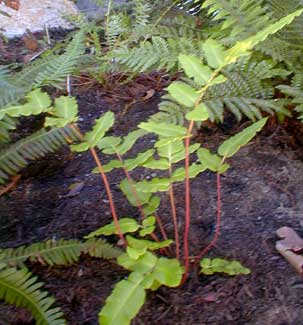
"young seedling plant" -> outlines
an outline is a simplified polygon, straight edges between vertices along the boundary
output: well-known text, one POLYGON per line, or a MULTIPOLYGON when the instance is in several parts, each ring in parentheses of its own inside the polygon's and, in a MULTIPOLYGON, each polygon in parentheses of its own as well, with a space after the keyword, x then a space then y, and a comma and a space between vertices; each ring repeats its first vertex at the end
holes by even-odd
POLYGON ((72 150, 76 152, 90 151, 98 167, 93 172, 100 173, 108 196, 113 222, 102 227, 87 235, 86 238, 117 235, 120 243, 125 247, 125 253, 118 257, 117 263, 131 272, 129 276, 117 284, 99 314, 99 324, 129 324, 144 304, 147 290, 157 290, 160 286, 177 287, 186 281, 192 266, 200 265, 202 274, 224 273, 228 275, 247 274, 251 272, 238 262, 216 258, 212 260, 203 257, 216 243, 220 233, 221 215, 221 174, 229 168, 227 160, 252 139, 266 124, 267 118, 263 118, 222 143, 218 148, 217 153, 213 153, 198 143, 192 143, 192 134, 195 123, 200 123, 210 118, 204 96, 210 88, 225 81, 224 69, 237 61, 240 57, 250 55, 250 51, 254 46, 293 21, 295 17, 301 14, 302 9, 285 17, 252 37, 237 43, 231 49, 226 49, 216 41, 209 39, 203 44, 204 60, 188 55, 179 55, 179 62, 187 77, 192 79, 191 85, 182 81, 175 81, 168 88, 168 92, 172 98, 186 109, 186 123, 182 125, 170 123, 159 123, 151 120, 139 124, 137 130, 131 132, 124 137, 106 136, 106 132, 114 125, 114 115, 110 110, 97 120, 92 130, 83 135, 75 123, 77 119, 77 105, 74 99, 69 97, 62 97, 57 100, 54 108, 49 113, 53 116, 46 119, 46 126, 62 127, 69 124, 82 140, 80 144, 71 145, 72 150), (211 170, 217 174, 217 205, 216 228, 214 237, 207 247, 203 248, 199 254, 193 258, 190 253, 189 235, 191 222, 190 199, 190 180, 206 170, 211 170), (141 216, 139 221, 132 217, 118 216, 111 190, 106 174, 117 167, 124 171, 125 177, 120 184, 120 188, 132 205, 138 207, 141 216), (158 211, 161 199, 156 193, 167 192, 170 200, 172 223, 174 227, 174 240, 168 238, 158 211), (184 181, 185 193, 185 213, 183 234, 179 231, 174 192, 174 184, 184 181), (150 132, 158 138, 151 149, 138 153, 134 158, 124 159, 125 155, 133 146, 138 139, 150 132), (166 172, 166 177, 155 177, 150 180, 136 181, 132 179, 131 173, 137 166, 166 172), (97 153, 105 155, 115 155, 115 159, 103 165, 97 153), (183 160, 184 168, 175 166, 183 160), (192 163, 191 158, 194 154, 197 161, 192 163), (155 230, 159 227, 161 239, 155 230))

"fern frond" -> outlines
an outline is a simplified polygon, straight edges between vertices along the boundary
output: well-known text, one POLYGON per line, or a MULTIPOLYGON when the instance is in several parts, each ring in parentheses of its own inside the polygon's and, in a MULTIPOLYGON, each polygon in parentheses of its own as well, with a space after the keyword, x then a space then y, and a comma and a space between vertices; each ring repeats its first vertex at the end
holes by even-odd
MULTIPOLYGON (((267 40, 261 43, 257 48, 264 53, 270 55, 274 59, 278 61, 283 61, 290 64, 296 64, 300 61, 303 48, 303 41, 302 34, 301 30, 303 22, 303 15, 297 16, 291 24, 286 26, 281 30, 274 35, 270 36, 267 40)), ((268 10, 273 20, 277 20, 282 18, 288 13, 292 12, 302 7, 302 2, 298 0, 290 1, 276 0, 268 1, 268 10)))
POLYGON ((122 34, 126 31, 126 27, 122 18, 120 15, 111 15, 106 29, 106 44, 109 48, 113 47, 122 34))
POLYGON ((52 85, 56 87, 61 88, 60 83, 64 82, 65 77, 72 73, 77 63, 84 52, 84 31, 79 31, 74 37, 67 47, 64 54, 57 57, 50 61, 48 65, 45 66, 43 71, 38 74, 34 81, 34 87, 39 87, 43 85, 52 85))
POLYGON ((49 130, 43 129, 31 135, 0 151, 0 183, 4 183, 9 177, 9 176, 17 173, 31 161, 44 157, 48 153, 54 152, 63 145, 77 140, 77 136, 70 126, 67 126, 63 128, 53 128, 49 130))
POLYGON ((169 123, 183 125, 185 120, 185 112, 183 108, 178 104, 176 102, 172 101, 172 99, 169 95, 166 95, 162 96, 161 101, 158 106, 159 112, 158 112, 150 117, 150 121, 159 122, 164 123, 162 122, 169 123))
POLYGON ((13 118, 8 116, 4 116, 2 120, 0 120, 0 148, 2 143, 5 143, 9 141, 9 131, 13 130, 16 128, 17 122, 16 118, 13 118))
POLYGON ((297 73, 293 78, 290 86, 288 85, 280 85, 276 88, 286 95, 291 98, 289 102, 295 105, 295 110, 298 114, 297 118, 301 120, 303 123, 303 77, 302 73, 297 73))
MULTIPOLYGON (((229 110, 239 121, 244 115, 253 121, 262 117, 262 111, 271 114, 275 112, 279 112, 289 116, 290 112, 283 107, 283 103, 273 99, 274 91, 274 87, 268 80, 279 73, 270 62, 264 61, 257 63, 246 58, 233 65, 223 71, 226 81, 212 86, 207 90, 204 96, 203 102, 207 106, 210 120, 215 121, 223 121, 225 109, 229 110)), ((178 122, 182 124, 182 119, 187 111, 173 100, 169 95, 165 95, 159 106, 159 112, 151 117, 155 120, 163 119, 167 122, 178 122)), ((191 80, 184 80, 191 83, 191 80)))
POLYGON ((258 31, 263 29, 270 24, 270 19, 265 7, 263 5, 263 0, 228 0, 230 1, 222 0, 207 0, 203 3, 202 8, 208 8, 208 14, 216 21, 222 22, 221 26, 222 30, 228 30, 230 37, 234 37, 240 34, 242 39, 252 35, 258 31))
POLYGON ((37 277, 33 277, 31 273, 26 269, 17 270, 14 268, 5 268, 5 264, 0 264, 0 270, 0 298, 5 300, 7 303, 16 305, 18 307, 23 307, 29 310, 35 319, 37 324, 46 325, 52 324, 53 325, 59 325, 66 324, 66 321, 62 318, 63 314, 59 307, 52 307, 54 300, 51 296, 50 298, 45 291, 39 291, 43 284, 37 281, 37 277))
POLYGON ((45 242, 33 244, 29 246, 23 246, 16 248, 0 249, 0 263, 4 263, 11 266, 23 266, 25 261, 28 260, 32 262, 38 262, 49 265, 64 265, 71 264, 79 260, 80 254, 89 254, 90 256, 108 259, 115 258, 121 255, 121 251, 105 241, 101 239, 90 239, 83 242, 79 240, 62 240, 57 241, 53 240, 49 240, 45 242))
POLYGON ((158 36, 165 38, 171 38, 175 39, 180 37, 181 38, 185 38, 190 39, 194 42, 200 41, 204 39, 204 33, 202 29, 197 27, 194 17, 182 15, 178 15, 164 20, 161 25, 158 26, 155 33, 158 36))
POLYGON ((152 7, 147 1, 143 0, 135 0, 134 13, 134 27, 137 29, 139 29, 148 25, 150 22, 152 7))
POLYGON ((150 41, 141 42, 139 46, 131 48, 124 46, 114 51, 113 56, 119 64, 126 66, 127 69, 137 72, 142 72, 149 71, 153 69, 161 70, 162 69, 169 71, 176 69, 179 55, 181 53, 195 55, 201 58, 202 54, 202 42, 194 42, 190 39, 184 38, 175 39, 169 38, 167 40, 161 37, 154 36, 150 41))
POLYGON ((2 107, 13 101, 20 96, 22 96, 25 92, 26 91, 24 87, 16 85, 8 68, 4 66, 0 66, 0 107, 2 107))

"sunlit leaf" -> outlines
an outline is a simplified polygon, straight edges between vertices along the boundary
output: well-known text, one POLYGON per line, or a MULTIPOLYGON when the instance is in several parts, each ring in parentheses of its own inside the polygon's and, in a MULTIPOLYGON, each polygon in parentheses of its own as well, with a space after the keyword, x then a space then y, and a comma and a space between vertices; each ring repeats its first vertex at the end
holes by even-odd
POLYGON ((214 172, 224 172, 230 166, 227 164, 223 164, 222 159, 222 158, 215 154, 211 153, 209 149, 204 148, 200 148, 197 152, 197 155, 201 163, 207 168, 214 172))
POLYGON ((127 179, 124 179, 120 184, 120 188, 122 191, 126 196, 129 202, 134 206, 144 205, 144 204, 148 203, 150 198, 151 198, 152 193, 148 192, 138 191, 135 186, 137 185, 134 182, 133 186, 131 185, 127 179), (136 195, 134 195, 134 189, 133 187, 135 187, 136 193, 136 195))
POLYGON ((217 41, 212 39, 208 39, 203 45, 203 49, 208 65, 213 68, 219 68, 224 63, 225 51, 224 47, 218 42, 217 41))
POLYGON ((190 120, 199 121, 204 121, 208 119, 209 117, 207 106, 205 104, 201 103, 195 108, 191 111, 186 114, 186 119, 190 120))
POLYGON ((160 123, 154 122, 150 121, 152 122, 143 122, 139 124, 139 128, 143 129, 149 132, 158 134, 159 135, 165 137, 177 137, 186 135, 187 131, 185 127, 178 125, 167 123, 160 123))
POLYGON ((144 288, 141 284, 144 278, 139 272, 134 272, 130 274, 128 279, 120 281, 115 287, 110 296, 106 300, 105 306, 104 306, 99 314, 99 323, 103 325, 112 325, 116 324, 123 325, 129 325, 131 321, 136 315, 144 304, 146 295, 144 288))
MULTIPOLYGON (((140 226, 135 219, 131 218, 121 218, 118 223, 119 223, 120 229, 123 234, 137 231, 138 230, 140 226)), ((102 235, 106 235, 106 236, 114 234, 118 234, 118 230, 117 229, 114 222, 111 222, 111 223, 104 226, 92 232, 84 238, 90 238, 102 235)))
POLYGON ((180 104, 186 107, 190 108, 194 107, 195 103, 199 96, 199 95, 195 89, 183 82, 178 81, 174 81, 176 82, 171 83, 169 87, 167 89, 170 95, 180 104))
POLYGON ((181 65, 188 77, 193 78, 197 84, 201 86, 205 85, 210 78, 213 72, 208 66, 203 64, 200 58, 193 56, 182 54, 180 55, 179 56, 179 61, 181 65))
POLYGON ((162 257, 160 258, 159 258, 155 267, 152 274, 158 282, 164 285, 171 287, 177 287, 180 283, 182 279, 183 271, 179 261, 176 259, 170 259, 162 257))
POLYGON ((263 128, 266 123, 268 118, 264 118, 259 121, 246 128, 242 131, 238 133, 222 143, 219 147, 218 150, 219 155, 223 156, 224 157, 230 157, 234 155, 240 148, 246 144, 263 128))

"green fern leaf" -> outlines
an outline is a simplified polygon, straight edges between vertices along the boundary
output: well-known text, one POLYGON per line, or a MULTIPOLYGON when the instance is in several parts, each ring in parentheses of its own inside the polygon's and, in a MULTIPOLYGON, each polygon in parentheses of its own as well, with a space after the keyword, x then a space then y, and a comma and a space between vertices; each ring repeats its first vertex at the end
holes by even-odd
POLYGON ((107 325, 112 325, 116 324, 123 325, 129 325, 131 320, 135 317, 138 312, 143 305, 145 301, 146 294, 143 285, 142 287, 142 282, 145 278, 138 272, 132 272, 127 280, 123 280, 118 283, 111 294, 106 300, 106 304, 103 308, 99 314, 99 320, 100 324, 107 325))
POLYGON ((34 87, 38 87, 49 84, 59 88, 61 88, 60 83, 64 82, 65 77, 72 73, 75 67, 83 53, 85 48, 83 43, 84 39, 84 31, 79 31, 74 37, 67 47, 64 54, 57 56, 50 60, 48 62, 43 68, 43 70, 37 74, 33 82, 34 87))
POLYGON ((69 125, 63 128, 54 128, 49 130, 43 129, 19 141, 0 152, 0 183, 4 183, 9 177, 11 175, 18 173, 22 168, 26 167, 29 162, 43 157, 47 154, 55 151, 65 144, 70 143, 78 139, 74 131, 69 125))
POLYGON ((32 274, 26 269, 17 270, 14 268, 6 268, 3 263, 0 267, 2 269, 0 272, 0 298, 5 300, 7 303, 16 305, 18 307, 23 307, 29 310, 35 319, 37 324, 44 325, 59 325, 66 324, 66 320, 62 319, 63 314, 58 307, 53 308, 54 299, 48 296, 46 292, 38 290, 42 287, 42 283, 36 281, 38 277, 32 277, 32 274))
POLYGON ((81 254, 89 254, 89 256, 109 259, 118 257, 122 252, 105 241, 101 239, 91 239, 83 242, 78 240, 57 240, 59 241, 50 240, 41 243, 37 243, 27 246, 23 246, 16 248, 0 249, 0 263, 4 263, 11 266, 23 266, 25 261, 38 262, 53 266, 54 265, 67 265, 78 261, 81 254))

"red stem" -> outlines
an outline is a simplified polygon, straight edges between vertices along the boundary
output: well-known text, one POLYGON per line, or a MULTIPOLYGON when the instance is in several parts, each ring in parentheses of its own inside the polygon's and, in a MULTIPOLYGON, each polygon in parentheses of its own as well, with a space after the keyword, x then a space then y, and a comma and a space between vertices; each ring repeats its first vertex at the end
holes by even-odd
POLYGON ((216 229, 214 237, 207 247, 205 247, 202 251, 196 258, 196 262, 195 264, 199 263, 199 262, 204 255, 215 245, 220 235, 221 219, 221 179, 219 171, 217 174, 217 210, 216 225, 216 229))
POLYGON ((161 220, 158 214, 155 213, 155 215, 160 231, 164 240, 167 240, 168 238, 166 232, 164 228, 161 220))
MULTIPOLYGON (((169 193, 171 206, 173 222, 174 226, 175 248, 176 247, 176 257, 179 261, 180 253, 179 237, 178 230, 177 216, 176 209, 175 200, 174 196, 173 183, 170 184, 169 193)), ((169 173, 171 177, 172 173, 171 163, 169 167, 169 173)))
POLYGON ((146 217, 143 210, 142 205, 139 198, 137 191, 134 186, 133 181, 127 169, 124 164, 124 162, 121 156, 117 151, 116 153, 117 157, 120 162, 121 162, 123 170, 127 178, 130 185, 130 186, 132 193, 133 194, 137 204, 137 206, 140 212, 141 216, 141 220, 146 218, 146 217))
MULTIPOLYGON (((112 195, 109 183, 106 175, 104 171, 100 160, 94 148, 90 148, 91 153, 96 163, 101 176, 106 190, 110 205, 110 207, 114 223, 121 241, 126 247, 127 243, 124 237, 119 224, 112 195)), ((84 137, 79 129, 76 124, 70 124, 71 127, 75 132, 80 140, 83 141, 84 137)))
POLYGON ((102 165, 94 148, 90 148, 90 150, 99 170, 101 176, 103 180, 109 201, 111 211, 114 223, 117 230, 119 236, 124 245, 126 245, 126 242, 122 232, 119 224, 113 199, 109 183, 106 175, 103 169, 102 165))
MULTIPOLYGON (((133 194, 137 203, 138 208, 140 212, 142 219, 145 219, 146 217, 143 210, 142 205, 139 198, 138 194, 134 186, 133 181, 129 173, 124 164, 123 158, 122 158, 120 154, 116 152, 117 157, 120 162, 121 162, 123 170, 128 180, 133 194)), ((167 236, 161 222, 161 220, 159 216, 155 216, 157 221, 163 237, 166 241, 167 240, 167 236)), ((150 235, 156 242, 160 242, 159 238, 157 237, 155 233, 151 233, 150 235)), ((165 251, 166 255, 169 255, 167 249, 165 248, 166 249, 162 249, 165 251)))
POLYGON ((190 123, 185 140, 185 216, 184 239, 184 263, 185 269, 181 285, 185 282, 188 276, 189 266, 189 242, 190 220, 190 190, 189 167, 189 159, 190 161, 189 147, 191 134, 194 124, 194 123, 193 119, 190 123))

